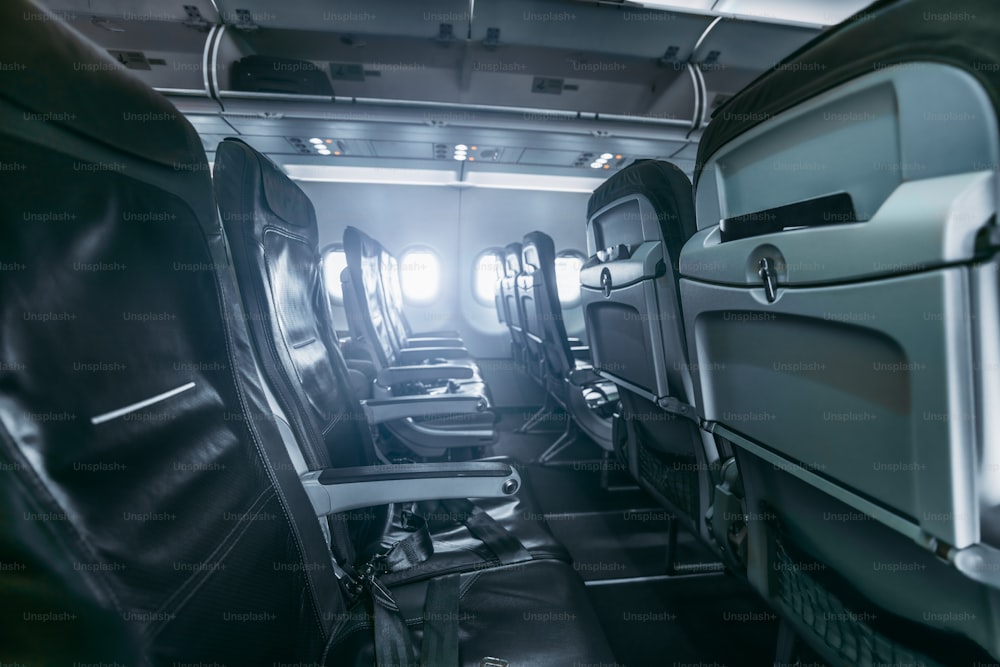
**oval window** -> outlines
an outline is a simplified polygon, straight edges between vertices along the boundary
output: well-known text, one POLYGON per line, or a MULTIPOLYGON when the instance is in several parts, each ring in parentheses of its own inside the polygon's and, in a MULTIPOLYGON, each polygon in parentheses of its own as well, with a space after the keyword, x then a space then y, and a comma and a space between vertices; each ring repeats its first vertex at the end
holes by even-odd
POLYGON ((401 256, 399 262, 399 274, 403 295, 406 300, 416 303, 426 303, 434 300, 438 295, 440 287, 441 275, 440 262, 438 256, 431 250, 427 248, 414 248, 404 252, 401 256))

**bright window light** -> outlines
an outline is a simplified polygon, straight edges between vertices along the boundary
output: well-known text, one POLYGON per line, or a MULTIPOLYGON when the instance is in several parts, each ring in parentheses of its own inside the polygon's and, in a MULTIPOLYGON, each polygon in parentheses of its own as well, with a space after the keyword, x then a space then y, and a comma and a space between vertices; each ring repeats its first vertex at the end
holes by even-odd
POLYGON ((400 277, 404 299, 416 303, 426 303, 432 301, 437 297, 439 292, 441 275, 439 257, 432 251, 426 248, 410 249, 403 253, 400 259, 400 277))
POLYGON ((504 264, 501 252, 497 249, 488 249, 479 254, 475 262, 472 287, 475 299, 485 305, 493 305, 495 301, 495 296, 497 284, 504 271, 504 264))
POLYGON ((341 248, 334 247, 334 248, 325 253, 322 260, 322 266, 325 285, 332 301, 339 304, 343 302, 343 295, 341 279, 341 273, 347 266, 345 251, 341 248))
POLYGON ((556 256, 555 263, 555 271, 558 295, 562 306, 572 306, 579 302, 581 293, 580 286, 580 271, 584 263, 584 257, 577 251, 563 251, 556 256))

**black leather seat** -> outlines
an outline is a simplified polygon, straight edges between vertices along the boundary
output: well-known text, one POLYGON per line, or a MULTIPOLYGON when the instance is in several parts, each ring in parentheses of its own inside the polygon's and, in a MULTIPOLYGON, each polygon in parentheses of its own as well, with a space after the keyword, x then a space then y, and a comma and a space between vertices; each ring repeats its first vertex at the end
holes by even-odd
POLYGON ((511 337, 511 349, 513 359, 518 363, 523 365, 526 357, 526 346, 522 312, 517 296, 517 282, 521 272, 521 258, 522 248, 520 242, 515 242, 507 245, 504 249, 504 276, 500 281, 500 289, 503 306, 504 318, 511 337))
POLYGON ((381 259, 380 277, 382 288, 385 295, 385 315, 396 346, 401 349, 435 347, 443 347, 464 348, 464 344, 457 330, 438 330, 414 332, 406 315, 403 306, 401 276, 398 259, 385 249, 381 259))
MULTIPOLYGON (((379 463, 364 410, 352 390, 352 384, 325 311, 327 302, 319 269, 318 232, 314 208, 305 193, 264 156, 240 140, 229 139, 222 142, 216 151, 215 182, 220 209, 255 347, 264 374, 303 449, 307 465, 312 470, 379 463)), ((522 545, 516 555, 498 554, 456 519, 447 520, 454 509, 434 503, 426 503, 414 509, 431 520, 432 535, 438 544, 433 558, 401 575, 408 578, 534 557, 568 559, 568 555, 536 518, 542 514, 524 487, 516 497, 498 500, 482 499, 475 504, 493 516, 496 526, 522 545)), ((351 526, 351 532, 390 543, 405 535, 400 506, 388 535, 377 533, 386 527, 380 514, 362 514, 364 526, 351 526)), ((443 397, 420 401, 405 398, 395 402, 405 405, 415 402, 417 412, 443 397)), ((458 423, 464 415, 455 415, 458 423)))
MULTIPOLYGON (((388 254, 379 242, 356 228, 348 227, 344 234, 344 248, 348 267, 343 273, 344 302, 352 337, 352 347, 361 346, 376 369, 371 387, 372 396, 377 399, 413 395, 447 395, 459 397, 476 397, 489 407, 489 389, 479 376, 477 366, 464 348, 438 347, 401 348, 396 341, 386 304, 389 299, 381 274, 388 254)), ((431 458, 454 454, 459 449, 473 450, 473 455, 483 455, 496 440, 496 414, 486 409, 454 419, 444 418, 415 422, 410 420, 387 423, 386 428, 415 455, 431 458)))
MULTIPOLYGON (((695 410, 685 333, 680 312, 678 258, 685 242, 696 230, 694 203, 690 179, 672 163, 641 159, 618 172, 595 190, 588 203, 587 237, 591 255, 581 271, 581 298, 595 370, 619 384, 624 439, 618 443, 620 455, 639 484, 677 515, 689 529, 707 541, 711 540, 705 518, 716 483, 721 480, 719 451, 711 437, 702 430, 695 410)), ((721 545, 730 547, 724 534, 721 545)))
POLYGON ((555 250, 552 238, 543 232, 537 231, 526 234, 522 242, 522 260, 523 274, 519 296, 525 317, 525 328, 530 354, 537 357, 538 377, 550 397, 569 414, 566 431, 539 459, 544 463, 574 441, 577 427, 608 452, 612 449, 612 433, 611 416, 618 401, 617 387, 611 382, 595 374, 591 365, 587 348, 572 345, 567 335, 555 276, 555 250))
MULTIPOLYGON (((130 664, 371 664, 375 652, 380 663, 415 664, 405 652, 394 655, 365 628, 365 599, 352 600, 351 576, 335 561, 260 382, 240 298, 232 279, 201 141, 175 109, 51 17, 20 1, 0 5, 0 60, 25 64, 0 86, 0 152, 21 166, 0 180, 0 235, 4 260, 20 267, 0 282, 2 345, 0 349, 0 489, 0 562, 24 564, 15 584, 4 589, 4 657, 31 664, 63 664, 67 658, 130 664), (57 222, 24 222, 28 211, 67 211, 57 222), (51 621, 61 622, 60 637, 82 638, 78 646, 54 640, 51 621), (34 113, 49 114, 51 122, 32 120, 34 113), (121 121, 133 114, 151 123, 121 121)), ((540 665, 613 661, 579 579, 564 562, 546 560, 401 587, 395 593, 415 634, 429 628, 430 663, 479 665, 487 655, 540 665), (540 615, 560 622, 538 623, 540 615)), ((375 616, 398 619, 396 639, 409 633, 380 591, 375 616)))
POLYGON ((391 294, 396 290, 385 287, 397 278, 385 279, 384 272, 392 263, 391 254, 375 239, 357 228, 350 226, 345 229, 343 240, 347 267, 344 276, 344 299, 353 341, 366 347, 371 358, 380 371, 401 366, 437 366, 420 375, 432 378, 420 381, 431 390, 445 390, 456 384, 464 386, 464 391, 487 395, 488 389, 481 379, 477 365, 465 348, 450 344, 413 347, 404 347, 399 331, 403 328, 401 309, 391 294))

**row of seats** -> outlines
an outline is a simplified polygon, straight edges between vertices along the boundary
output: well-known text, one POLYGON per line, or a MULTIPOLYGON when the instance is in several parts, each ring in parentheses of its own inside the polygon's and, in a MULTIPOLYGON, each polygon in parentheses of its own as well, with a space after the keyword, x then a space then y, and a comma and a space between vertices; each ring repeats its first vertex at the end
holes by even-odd
POLYGON ((433 665, 612 664, 614 660, 580 580, 534 510, 517 470, 508 462, 413 464, 384 462, 369 437, 370 416, 385 410, 395 419, 426 395, 362 399, 325 314, 326 296, 320 277, 315 214, 307 197, 268 160, 241 141, 225 140, 216 152, 214 189, 199 136, 172 106, 55 19, 24 1, 0 7, 0 60, 21 63, 0 90, 0 153, 22 167, 4 174, 0 235, 4 262, 16 267, 0 284, 0 370, 0 561, 13 576, 3 590, 4 657, 16 663, 433 665), (25 222, 30 211, 67 211, 56 223, 25 222), (32 119, 55 108, 67 110, 45 124, 32 119), (155 118, 156 130, 129 118, 155 118))
POLYGON ((556 254, 552 237, 540 230, 525 235, 522 241, 506 245, 503 275, 498 277, 495 300, 498 319, 506 324, 511 338, 512 356, 545 393, 546 399, 543 407, 520 428, 526 432, 558 409, 567 412, 565 432, 538 458, 541 463, 549 463, 564 449, 574 443, 581 432, 609 453, 612 449, 611 417, 618 402, 616 385, 594 374, 589 348, 567 334, 557 288, 555 268, 556 254))
POLYGON ((688 528, 707 542, 715 542, 732 561, 734 545, 738 548, 739 521, 719 535, 711 535, 705 517, 709 514, 716 486, 722 482, 722 465, 732 457, 701 426, 701 419, 694 406, 691 373, 678 295, 678 254, 696 229, 691 182, 681 170, 666 161, 640 160, 615 174, 595 191, 588 202, 587 244, 589 257, 581 270, 581 299, 595 370, 618 385, 621 404, 618 455, 635 479, 688 528))
MULTIPOLYGON (((794 663, 796 635, 830 664, 990 665, 1000 654, 1000 509, 996 418, 1000 269, 996 240, 999 80, 980 65, 999 61, 995 37, 1000 15, 994 4, 969 0, 948 8, 972 19, 960 25, 935 20, 933 2, 885 1, 818 38, 728 102, 700 140, 696 187, 676 166, 662 161, 639 160, 608 179, 588 200, 588 259, 580 272, 584 318, 596 373, 618 384, 621 405, 616 449, 637 481, 707 542, 780 613, 785 624, 775 665, 794 663)), ((516 251, 507 256, 516 272, 516 251)))
POLYGON ((386 428, 414 455, 425 457, 467 457, 485 454, 496 439, 494 427, 496 416, 490 409, 491 396, 477 364, 455 331, 413 332, 403 311, 398 260, 379 242, 355 227, 348 227, 342 236, 347 266, 342 275, 344 304, 350 329, 350 340, 343 344, 350 357, 373 363, 373 374, 368 378, 374 399, 423 395, 423 404, 436 406, 429 416, 387 421, 386 428))

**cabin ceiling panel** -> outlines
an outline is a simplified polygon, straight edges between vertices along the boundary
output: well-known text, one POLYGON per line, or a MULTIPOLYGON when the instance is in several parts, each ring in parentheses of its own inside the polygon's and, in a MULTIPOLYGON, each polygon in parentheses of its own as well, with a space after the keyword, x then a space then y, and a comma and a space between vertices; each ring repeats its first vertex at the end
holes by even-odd
POLYGON ((517 162, 522 165, 536 165, 551 166, 574 167, 582 153, 589 153, 589 151, 576 151, 556 150, 533 148, 525 148, 521 153, 517 162))

